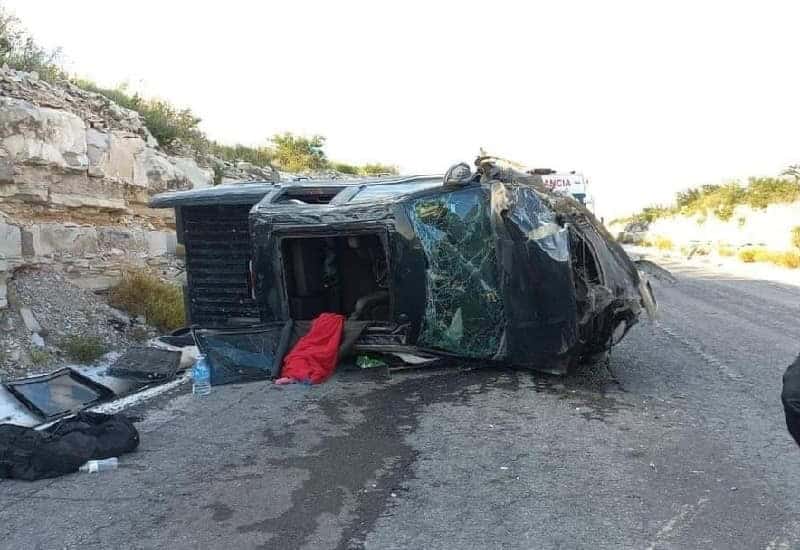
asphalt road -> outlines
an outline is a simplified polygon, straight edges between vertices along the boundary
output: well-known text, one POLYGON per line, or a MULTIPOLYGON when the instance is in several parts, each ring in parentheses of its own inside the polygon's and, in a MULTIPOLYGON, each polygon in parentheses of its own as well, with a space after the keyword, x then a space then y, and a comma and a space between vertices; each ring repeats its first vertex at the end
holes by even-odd
POLYGON ((184 387, 141 408, 141 451, 124 458, 120 470, 101 474, 78 474, 34 483, 0 482, 0 545, 4 548, 416 548, 433 549, 538 548, 721 548, 774 549, 800 547, 800 453, 785 431, 779 399, 781 373, 800 350, 800 288, 773 283, 743 280, 687 268, 677 269, 678 285, 656 284, 662 317, 654 324, 640 323, 613 353, 609 366, 566 379, 504 369, 414 371, 390 374, 382 371, 344 372, 320 387, 276 387, 263 383, 217 388, 206 400, 193 399, 184 387))

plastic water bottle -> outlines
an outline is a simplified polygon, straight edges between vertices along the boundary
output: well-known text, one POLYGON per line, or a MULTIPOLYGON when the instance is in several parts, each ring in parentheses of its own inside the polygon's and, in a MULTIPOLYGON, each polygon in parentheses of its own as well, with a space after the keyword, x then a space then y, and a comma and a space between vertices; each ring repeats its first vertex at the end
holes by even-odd
POLYGON ((210 374, 210 369, 205 356, 201 355, 197 360, 192 368, 193 388, 193 394, 196 396, 204 396, 211 393, 210 374))
POLYGON ((117 469, 118 465, 118 458, 116 457, 99 460, 91 460, 87 462, 80 467, 80 472, 94 473, 117 469))

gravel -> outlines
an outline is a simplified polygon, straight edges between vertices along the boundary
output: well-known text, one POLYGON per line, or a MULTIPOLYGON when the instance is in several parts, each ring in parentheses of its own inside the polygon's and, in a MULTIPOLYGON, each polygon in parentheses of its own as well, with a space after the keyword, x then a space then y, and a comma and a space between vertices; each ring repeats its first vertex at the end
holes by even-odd
POLYGON ((103 296, 80 288, 69 281, 62 273, 50 268, 32 269, 18 269, 8 284, 9 308, 0 313, 0 381, 42 372, 48 372, 60 366, 75 362, 68 359, 59 344, 65 339, 72 336, 99 338, 108 351, 124 352, 127 348, 154 335, 154 330, 143 325, 123 312, 109 306, 103 296), (23 308, 28 308, 41 328, 39 336, 43 339, 44 347, 35 333, 29 331, 20 313, 23 308))

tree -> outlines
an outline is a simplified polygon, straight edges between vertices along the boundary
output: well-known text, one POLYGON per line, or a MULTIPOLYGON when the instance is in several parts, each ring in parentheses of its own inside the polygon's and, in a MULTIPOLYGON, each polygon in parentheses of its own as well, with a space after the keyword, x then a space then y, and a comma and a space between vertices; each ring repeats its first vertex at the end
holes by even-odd
POLYGON ((7 65, 16 70, 31 72, 37 72, 41 78, 51 82, 66 76, 61 67, 61 49, 49 50, 38 45, 35 41, 21 25, 20 20, 0 5, 0 65, 7 65))
POLYGON ((785 176, 789 176, 793 177, 796 181, 800 181, 800 164, 794 164, 786 168, 781 174, 785 176))
POLYGON ((281 134, 276 134, 270 139, 274 149, 274 159, 281 169, 292 172, 307 170, 318 170, 328 167, 328 160, 323 149, 326 140, 323 136, 317 135, 310 137, 297 136, 289 132, 281 134))

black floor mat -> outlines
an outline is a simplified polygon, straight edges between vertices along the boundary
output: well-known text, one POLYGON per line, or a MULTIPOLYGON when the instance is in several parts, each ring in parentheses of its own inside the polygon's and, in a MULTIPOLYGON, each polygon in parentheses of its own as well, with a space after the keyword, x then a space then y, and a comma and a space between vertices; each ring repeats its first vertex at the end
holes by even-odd
POLYGON ((141 346, 131 348, 114 363, 108 370, 108 375, 145 382, 166 381, 174 377, 180 364, 181 352, 141 346))

